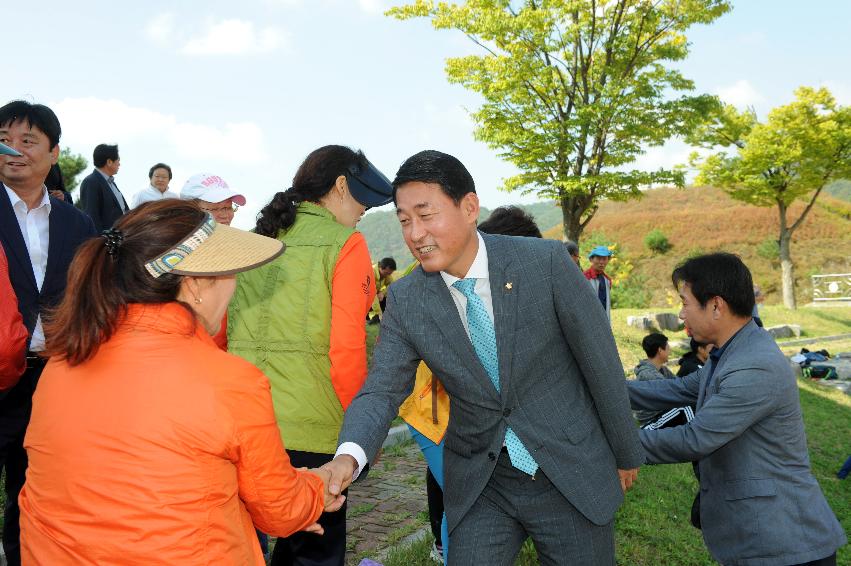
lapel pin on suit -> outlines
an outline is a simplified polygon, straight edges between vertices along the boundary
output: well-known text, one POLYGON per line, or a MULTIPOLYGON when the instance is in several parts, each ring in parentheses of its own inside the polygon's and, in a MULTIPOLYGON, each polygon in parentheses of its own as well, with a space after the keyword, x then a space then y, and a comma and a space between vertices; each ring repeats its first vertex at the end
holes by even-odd
POLYGON ((506 282, 505 287, 505 289, 510 291, 513 287, 513 283, 509 281, 510 282, 506 282))

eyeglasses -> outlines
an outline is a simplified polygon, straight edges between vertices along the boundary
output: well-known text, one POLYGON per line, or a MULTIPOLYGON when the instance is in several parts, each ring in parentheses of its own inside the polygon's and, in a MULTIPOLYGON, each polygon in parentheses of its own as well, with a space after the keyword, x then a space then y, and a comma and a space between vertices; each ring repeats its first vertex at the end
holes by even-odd
POLYGON ((235 213, 239 209, 239 205, 235 203, 230 204, 232 205, 213 208, 198 205, 203 211, 208 212, 214 215, 218 213, 220 214, 229 213, 235 213))

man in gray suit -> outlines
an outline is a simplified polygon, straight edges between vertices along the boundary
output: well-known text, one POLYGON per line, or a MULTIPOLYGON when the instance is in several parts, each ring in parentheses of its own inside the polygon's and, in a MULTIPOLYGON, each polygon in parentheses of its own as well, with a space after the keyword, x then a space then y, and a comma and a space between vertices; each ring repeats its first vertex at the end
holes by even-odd
POLYGON ((682 405, 696 405, 695 418, 689 424, 672 428, 639 431, 648 463, 698 462, 699 483, 699 522, 708 549, 715 559, 725 565, 782 566, 802 564, 823 566, 836 564, 836 549, 846 543, 846 536, 811 473, 796 381, 789 364, 770 335, 752 321, 754 301, 751 273, 738 256, 717 252, 688 260, 676 268, 671 278, 682 300, 681 316, 696 341, 717 344, 705 366, 682 379, 632 382, 628 386, 633 409, 665 411, 682 405))
POLYGON ((481 234, 475 229, 480 207, 471 175, 455 157, 435 151, 424 151, 406 160, 394 180, 396 211, 407 245, 422 266, 390 287, 380 335, 366 383, 346 413, 336 459, 327 465, 332 470, 331 493, 339 492, 375 457, 401 402, 411 393, 418 362, 423 359, 443 383, 452 400, 444 453, 445 503, 450 536, 449 564, 511 565, 527 535, 533 538, 542 564, 614 564, 613 518, 644 457, 629 409, 623 370, 609 326, 593 292, 559 241, 481 234))

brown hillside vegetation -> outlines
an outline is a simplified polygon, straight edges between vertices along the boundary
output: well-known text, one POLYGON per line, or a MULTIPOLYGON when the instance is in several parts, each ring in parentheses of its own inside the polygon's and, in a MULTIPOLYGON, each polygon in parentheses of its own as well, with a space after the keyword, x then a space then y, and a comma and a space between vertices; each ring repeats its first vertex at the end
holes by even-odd
MULTIPOLYGON (((757 252, 757 248, 767 240, 776 240, 778 221, 776 209, 751 206, 732 199, 721 190, 709 187, 696 187, 684 189, 663 188, 646 191, 642 199, 626 202, 604 202, 584 233, 586 237, 596 231, 602 231, 635 266, 635 274, 644 275, 652 294, 651 305, 665 305, 668 301, 669 277, 674 266, 685 257, 703 252, 727 251, 739 254, 753 272, 755 281, 761 285, 771 303, 780 301, 780 262, 762 257, 757 252), (672 249, 663 255, 655 254, 644 245, 644 237, 653 229, 661 229, 672 245, 672 249)), ((796 288, 799 301, 806 303, 811 300, 811 274, 851 272, 851 204, 822 194, 802 227, 794 235, 792 252, 796 265, 796 288)), ((797 218, 803 208, 803 202, 792 207, 789 218, 797 218)), ((546 232, 546 237, 561 238, 561 225, 546 232)))

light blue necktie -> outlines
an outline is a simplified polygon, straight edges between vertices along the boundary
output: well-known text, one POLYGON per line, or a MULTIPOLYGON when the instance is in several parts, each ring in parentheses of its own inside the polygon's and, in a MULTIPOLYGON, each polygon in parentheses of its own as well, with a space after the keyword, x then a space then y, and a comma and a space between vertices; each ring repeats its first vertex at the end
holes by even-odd
MULTIPOLYGON (((466 312, 471 342, 476 353, 497 391, 500 392, 498 357, 497 347, 494 327, 482 300, 474 291, 476 279, 470 278, 457 280, 453 286, 467 298, 466 312)), ((539 466, 510 426, 506 431, 505 444, 513 466, 531 476, 537 471, 539 466)))

